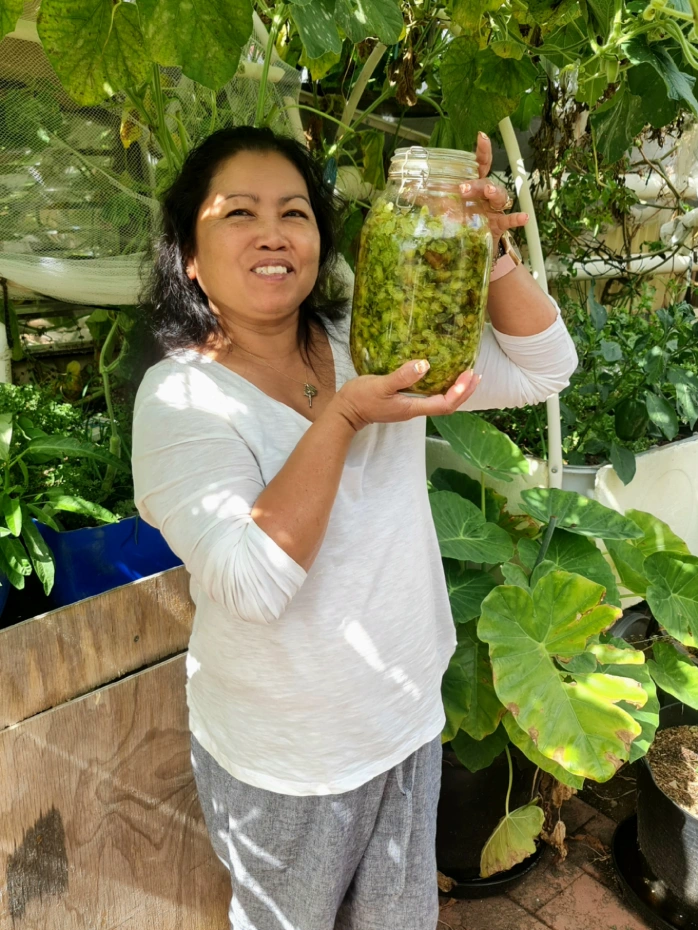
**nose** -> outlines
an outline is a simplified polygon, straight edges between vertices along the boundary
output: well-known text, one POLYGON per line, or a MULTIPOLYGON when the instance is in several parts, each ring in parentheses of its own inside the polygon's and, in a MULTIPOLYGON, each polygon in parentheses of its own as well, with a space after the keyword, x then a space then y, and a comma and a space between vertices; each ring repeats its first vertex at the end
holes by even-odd
POLYGON ((257 230, 256 243, 256 248, 274 251, 284 249, 288 247, 288 238, 282 224, 281 219, 269 217, 264 219, 260 222, 257 230))

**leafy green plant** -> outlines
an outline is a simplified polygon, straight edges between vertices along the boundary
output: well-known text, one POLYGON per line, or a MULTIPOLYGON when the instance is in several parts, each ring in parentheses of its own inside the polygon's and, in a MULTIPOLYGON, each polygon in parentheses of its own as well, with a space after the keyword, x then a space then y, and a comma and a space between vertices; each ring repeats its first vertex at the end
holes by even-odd
MULTIPOLYGON (((597 301, 592 290, 586 306, 571 304, 566 311, 567 322, 579 354, 579 366, 561 397, 563 456, 571 465, 598 464, 610 461, 623 483, 630 483, 635 473, 635 454, 655 445, 691 436, 698 421, 698 319, 691 305, 681 303, 653 312, 609 311, 597 301)), ((489 412, 485 417, 515 438, 529 454, 545 456, 542 412, 537 408, 489 412)))
MULTIPOLYGON (((486 487, 484 469, 481 484, 456 471, 439 469, 430 478, 430 497, 459 642, 442 684, 447 723, 443 735, 464 765, 477 772, 513 746, 541 770, 575 791, 588 779, 603 783, 625 763, 646 754, 658 724, 657 686, 698 708, 698 670, 684 648, 698 644, 698 561, 663 521, 637 510, 623 515, 577 493, 538 487, 522 493, 524 515, 516 518, 506 511, 506 500, 486 487), (652 658, 612 635, 613 624, 621 615, 621 599, 611 568, 595 543, 604 541, 624 586, 647 599, 661 628, 652 645, 652 658)), ((497 478, 508 480, 521 473, 523 453, 492 425, 472 414, 459 413, 433 422, 469 466, 481 469, 486 460, 497 461, 497 478)), ((510 812, 507 797, 504 816, 481 854, 482 876, 513 867, 534 851, 545 814, 536 801, 510 812)))
POLYGON ((115 515, 95 502, 67 493, 60 487, 38 489, 31 472, 37 469, 45 469, 53 463, 73 459, 83 462, 90 460, 119 469, 126 467, 120 460, 94 443, 59 434, 51 434, 36 426, 30 418, 22 414, 0 413, 0 462, 3 472, 3 485, 0 494, 0 569, 15 588, 23 589, 27 575, 35 571, 47 595, 53 586, 55 569, 53 557, 34 521, 60 530, 57 515, 62 512, 81 514, 99 522, 110 523, 118 520, 115 515))

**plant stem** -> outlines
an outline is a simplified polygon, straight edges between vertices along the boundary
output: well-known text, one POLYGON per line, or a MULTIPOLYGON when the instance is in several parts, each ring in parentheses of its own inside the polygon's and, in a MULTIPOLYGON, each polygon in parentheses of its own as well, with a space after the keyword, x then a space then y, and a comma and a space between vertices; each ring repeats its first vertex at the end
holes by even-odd
MULTIPOLYGON (((106 361, 116 338, 119 326, 119 319, 117 315, 100 352, 99 371, 102 378, 105 401, 110 421, 110 434, 109 451, 120 458, 121 445, 117 430, 117 423, 111 393, 110 373, 114 366, 109 366, 106 361)), ((107 491, 111 489, 116 472, 115 467, 109 464, 102 485, 102 490, 107 491)))
POLYGON ((485 476, 484 471, 481 471, 481 506, 483 517, 484 515, 486 519, 486 499, 485 476))
POLYGON ((258 92, 256 110, 254 122, 254 127, 261 127, 264 116, 264 107, 266 99, 266 92, 268 81, 268 75, 272 57, 277 37, 281 26, 285 18, 286 7, 282 4, 274 14, 269 34, 265 51, 263 69, 258 92))
POLYGON ((374 48, 365 63, 348 99, 341 117, 342 126, 337 133, 338 142, 349 128, 354 115, 366 87, 387 48, 383 43, 378 43, 374 48))
POLYGON ((509 805, 513 782, 513 765, 510 751, 508 745, 504 747, 507 758, 509 771, 509 779, 507 793, 505 803, 505 813, 508 818, 509 816, 509 805))
POLYGON ((541 564, 544 559, 550 544, 557 520, 557 516, 552 516, 545 532, 537 558, 533 567, 533 572, 541 564))

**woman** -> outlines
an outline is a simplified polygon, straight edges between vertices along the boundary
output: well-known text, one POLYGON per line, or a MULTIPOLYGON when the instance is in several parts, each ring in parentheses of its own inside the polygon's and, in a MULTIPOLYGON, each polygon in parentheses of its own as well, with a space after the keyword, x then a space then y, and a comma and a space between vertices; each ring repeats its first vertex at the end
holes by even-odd
MULTIPOLYGON (((133 457, 137 507, 145 520, 158 527, 191 574, 196 613, 187 662, 187 693, 196 784, 213 846, 233 877, 230 925, 236 930, 435 930, 438 912, 434 840, 441 763, 440 734, 444 721, 439 685, 456 643, 427 493, 424 457, 425 417, 466 409, 537 403, 565 386, 577 359, 557 309, 520 265, 492 282, 488 307, 493 326, 486 330, 474 372, 464 372, 445 396, 419 398, 403 395, 429 368, 418 358, 389 375, 356 377, 348 352, 348 313, 322 297, 335 257, 333 203, 316 167, 302 147, 264 130, 240 128, 217 132, 191 153, 164 201, 164 232, 157 255, 151 298, 153 325, 164 357, 146 373, 135 410, 133 457)), ((485 180, 491 163, 490 140, 481 135, 476 151, 482 178, 467 195, 485 197, 494 234, 526 222, 525 214, 504 215, 505 192, 485 180)))

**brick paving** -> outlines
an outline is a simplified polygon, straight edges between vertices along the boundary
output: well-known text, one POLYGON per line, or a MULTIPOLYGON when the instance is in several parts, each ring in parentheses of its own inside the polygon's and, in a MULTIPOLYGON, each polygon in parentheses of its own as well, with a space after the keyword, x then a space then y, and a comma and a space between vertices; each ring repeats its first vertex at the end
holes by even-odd
POLYGON ((623 901, 614 878, 609 846, 616 823, 576 797, 563 807, 563 816, 568 828, 569 854, 565 862, 559 862, 550 848, 546 850, 539 865, 514 889, 502 896, 472 901, 443 900, 438 930, 649 930, 648 926, 623 901))

